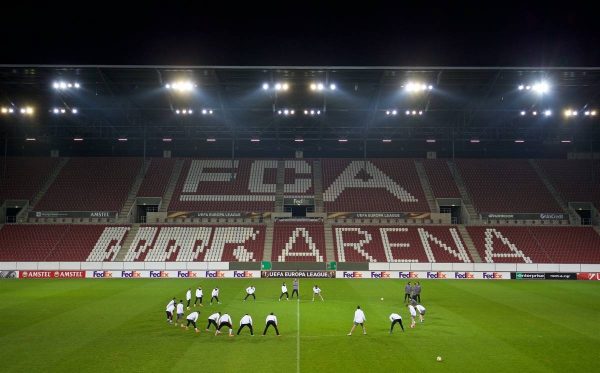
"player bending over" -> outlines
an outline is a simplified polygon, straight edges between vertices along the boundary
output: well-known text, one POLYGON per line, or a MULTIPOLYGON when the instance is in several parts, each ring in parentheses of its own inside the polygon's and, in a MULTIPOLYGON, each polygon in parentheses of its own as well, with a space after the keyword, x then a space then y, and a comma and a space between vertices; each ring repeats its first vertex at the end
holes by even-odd
POLYGON ((240 326, 237 332, 237 335, 239 335, 241 331, 244 327, 248 327, 250 330, 251 335, 254 336, 253 331, 253 322, 251 316, 250 316, 247 314, 245 314, 240 321, 240 326))
POLYGON ((408 305, 408 308, 410 313, 411 319, 411 323, 410 328, 414 328, 416 323, 415 318, 417 315, 416 309, 415 308, 413 304, 412 303, 408 305))
POLYGON ((247 294, 243 301, 247 301, 245 300, 250 296, 252 296, 254 300, 255 301, 256 301, 255 292, 255 287, 253 286, 248 286, 250 287, 246 288, 246 292, 247 294))
POLYGON ((220 330, 225 326, 229 328, 229 336, 233 338, 233 329, 231 317, 226 313, 225 313, 223 314, 222 314, 218 321, 218 325, 219 325, 215 333, 215 335, 217 335, 221 334, 220 330))
POLYGON ((366 317, 364 313, 358 305, 354 315, 354 323, 349 333, 348 332, 348 336, 351 336, 357 325, 361 325, 363 332, 363 334, 367 334, 366 331, 366 327, 365 329, 364 322, 366 321, 366 317))
POLYGON ((266 318, 266 325, 264 330, 262 336, 265 336, 267 331, 270 326, 273 326, 276 332, 277 336, 281 336, 280 335, 278 328, 278 322, 277 318, 272 311, 266 318))
POLYGON ((321 290, 316 284, 313 288, 313 296, 312 301, 314 301, 315 297, 316 296, 320 297, 323 302, 324 300, 321 294, 321 290))
POLYGON ((172 298, 174 299, 170 301, 166 307, 167 322, 172 323, 173 321, 173 313, 175 309, 175 298, 172 298))
POLYGON ((417 304, 415 307, 419 315, 419 318, 421 323, 424 322, 424 316, 426 311, 425 307, 420 304, 417 304))
POLYGON ((221 314, 220 312, 215 312, 217 313, 214 313, 208 317, 208 323, 206 329, 206 331, 209 331, 210 326, 213 325, 215 326, 215 329, 218 329, 218 325, 217 323, 219 319, 221 314))
POLYGON ((390 335, 393 331, 393 329, 396 323, 398 323, 402 329, 403 333, 404 331, 404 326, 403 328, 402 318, 399 314, 395 313, 392 313, 389 318, 391 322, 390 335))
POLYGON ((281 297, 282 298, 284 294, 289 302, 289 296, 286 284, 284 282, 281 287, 281 294, 279 298, 279 301, 281 301, 281 297))
MULTIPOLYGON (((199 317, 199 313, 198 311, 194 311, 187 316, 187 324, 185 327, 186 330, 188 330, 191 323, 192 324, 196 333, 198 333, 200 332, 198 328, 196 323, 199 317)), ((181 325, 182 329, 184 327, 182 323, 181 325)))

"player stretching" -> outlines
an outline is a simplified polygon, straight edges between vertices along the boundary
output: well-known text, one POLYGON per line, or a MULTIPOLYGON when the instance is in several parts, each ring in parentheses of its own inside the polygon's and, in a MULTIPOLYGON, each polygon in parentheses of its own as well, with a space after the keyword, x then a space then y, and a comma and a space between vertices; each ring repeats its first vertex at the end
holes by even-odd
POLYGON ((219 319, 221 314, 220 312, 215 312, 217 313, 214 313, 208 317, 208 323, 206 329, 206 331, 209 331, 211 325, 214 325, 216 330, 217 328, 218 330, 218 325, 217 323, 219 319))
POLYGON ((218 323, 219 325, 215 333, 215 336, 221 334, 220 329, 226 326, 229 328, 229 336, 231 337, 235 336, 233 334, 233 329, 231 317, 226 313, 223 313, 219 319, 218 323))
MULTIPOLYGON (((189 325, 192 324, 196 333, 198 333, 200 332, 198 328, 196 323, 199 317, 199 313, 198 311, 194 311, 187 316, 187 324, 185 327, 186 331, 187 330, 189 329, 189 325)), ((182 328, 184 327, 183 324, 181 324, 182 328)))
POLYGON ((172 323, 173 321, 173 313, 175 309, 175 298, 172 298, 174 299, 170 301, 166 307, 167 321, 167 322, 172 323))
POLYGON ((412 303, 408 305, 408 308, 410 313, 411 319, 411 323, 410 328, 414 328, 416 324, 415 318, 417 315, 416 309, 415 308, 413 304, 412 303))
POLYGON ((213 299, 217 301, 219 305, 220 304, 221 304, 218 297, 219 295, 219 288, 214 288, 212 291, 210 303, 210 305, 212 305, 213 299))
POLYGON ((246 315, 240 320, 240 326, 237 332, 237 335, 239 335, 241 331, 244 327, 248 327, 250 330, 251 335, 254 336, 253 331, 253 322, 251 316, 247 315, 249 314, 244 314, 246 315))
POLYGON ((418 312, 420 321, 422 324, 424 321, 424 316, 426 311, 425 307, 420 304, 417 304, 416 307, 415 307, 418 312))
POLYGON ((349 331, 348 336, 351 336, 357 325, 361 325, 363 332, 363 334, 366 334, 366 329, 364 325, 365 320, 366 322, 366 317, 364 313, 358 305, 354 315, 354 323, 352 327, 350 333, 349 331))
POLYGON ((323 302, 324 300, 321 294, 321 290, 316 284, 313 288, 313 296, 312 301, 314 301, 315 297, 316 296, 320 297, 323 302))
POLYGON ((281 294, 279 298, 279 301, 281 301, 281 297, 282 298, 284 294, 289 302, 289 296, 286 284, 284 282, 281 287, 281 294))
POLYGON ((200 286, 196 289, 194 307, 195 307, 197 302, 199 301, 200 306, 203 307, 202 301, 203 295, 203 291, 201 287, 200 286))
POLYGON ((398 323, 402 329, 403 333, 404 331, 404 326, 403 328, 402 318, 399 314, 395 313, 392 313, 389 318, 391 322, 390 335, 393 331, 393 329, 396 323, 398 323))
POLYGON ((265 336, 267 331, 270 326, 273 326, 276 332, 277 336, 281 336, 280 335, 278 328, 278 323, 277 318, 272 311, 267 317, 266 320, 266 325, 264 330, 262 336, 265 336))
POLYGON ((248 286, 250 287, 246 288, 246 292, 247 294, 243 301, 247 301, 245 300, 250 296, 251 296, 255 299, 253 300, 256 301, 255 292, 255 287, 253 286, 248 286))

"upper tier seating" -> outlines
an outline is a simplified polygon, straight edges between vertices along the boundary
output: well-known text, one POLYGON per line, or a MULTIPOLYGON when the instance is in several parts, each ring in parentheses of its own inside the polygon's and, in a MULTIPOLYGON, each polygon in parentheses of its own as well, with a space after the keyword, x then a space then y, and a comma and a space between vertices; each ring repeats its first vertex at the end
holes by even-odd
POLYGON ((566 202, 590 202, 594 204, 596 209, 600 209, 600 161, 596 160, 535 160, 544 171, 552 183, 563 197, 566 202))
POLYGON ((462 198, 456 185, 447 162, 447 160, 439 159, 426 159, 422 161, 435 198, 462 198))
POLYGON ((477 211, 481 213, 529 213, 562 212, 561 208, 536 173, 527 160, 522 159, 514 160, 458 159, 456 163, 477 211))
POLYGON ((325 210, 331 212, 430 212, 414 163, 413 159, 372 159, 368 160, 326 159, 323 163, 323 198, 325 210))
POLYGON ((171 211, 274 211, 276 184, 277 160, 253 160, 243 159, 233 161, 233 171, 231 160, 192 160, 188 159, 185 162, 168 210, 171 211))
POLYGON ((463 262, 468 263, 472 262, 460 235, 455 227, 447 226, 426 226, 422 227, 410 226, 405 227, 395 226, 348 226, 334 225, 333 230, 336 253, 336 260, 342 262, 399 262, 403 263, 420 262, 463 262))
POLYGON ((525 227, 504 226, 500 227, 471 227, 467 228, 480 255, 483 262, 496 263, 600 263, 600 236, 590 227, 525 227))
POLYGON ((88 158, 71 158, 61 171, 42 199, 35 207, 35 211, 120 211, 142 166, 142 158, 125 158, 92 157, 88 158))
POLYGON ((322 222, 288 221, 281 221, 274 224, 273 242, 272 251, 272 261, 283 262, 304 262, 308 261, 315 262, 323 262, 327 260, 326 253, 324 231, 324 226, 322 222))
POLYGON ((175 164, 175 160, 171 158, 152 158, 150 161, 150 165, 146 173, 143 181, 137 194, 138 197, 163 197, 164 194, 168 186, 169 180, 175 164))
POLYGON ((218 261, 261 262, 263 253, 265 226, 254 226, 248 225, 238 226, 156 226, 149 225, 140 227, 134 239, 125 256, 124 261, 218 261))
POLYGON ((22 199, 31 201, 42 187, 60 161, 60 158, 24 157, 11 157, 5 158, 1 157, 0 160, 0 206, 6 199, 22 199))

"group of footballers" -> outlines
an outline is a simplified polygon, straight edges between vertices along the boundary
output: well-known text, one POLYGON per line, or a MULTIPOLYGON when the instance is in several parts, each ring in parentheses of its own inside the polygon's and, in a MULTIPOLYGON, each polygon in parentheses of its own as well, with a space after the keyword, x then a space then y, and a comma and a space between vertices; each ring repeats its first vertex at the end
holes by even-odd
MULTIPOLYGON (((426 310, 420 302, 421 287, 418 282, 413 285, 409 282, 405 287, 405 295, 404 300, 407 304, 411 319, 411 329, 416 326, 416 316, 423 323, 426 310)), ((210 331, 212 325, 216 328, 215 335, 221 334, 221 329, 226 326, 229 330, 229 336, 233 338, 233 324, 231 316, 227 313, 215 312, 209 316, 206 331, 210 331)), ((174 297, 166 306, 167 323, 173 324, 174 312, 177 317, 175 321, 176 326, 184 316, 184 304, 182 299, 177 303, 174 297)), ((358 305, 354 315, 353 325, 347 336, 351 336, 356 327, 360 325, 365 335, 366 333, 365 321, 366 317, 364 312, 358 305)), ((193 311, 185 318, 187 324, 180 323, 181 327, 187 330, 193 325, 196 334, 200 332, 197 326, 199 311, 193 311)), ((241 319, 237 335, 246 327, 250 330, 250 334, 254 337, 253 320, 249 314, 245 314, 241 319)), ((272 311, 266 318, 263 336, 267 333, 268 329, 272 326, 280 337, 277 318, 272 311)), ((392 313, 389 317, 391 324, 389 334, 393 333, 394 325, 399 324, 403 332, 404 328, 401 316, 397 313, 392 313)), ((193 306, 203 307, 203 288, 199 286, 196 290, 196 296, 193 306)), ((246 301, 251 296, 256 302, 256 289, 253 285, 246 287, 246 296, 242 301, 246 301)), ((215 287, 211 293, 210 306, 215 301, 220 305, 219 294, 219 288, 215 287)), ((294 278, 291 299, 296 295, 296 299, 299 300, 299 280, 294 278)), ((282 283, 279 301, 285 296, 288 302, 290 299, 286 283, 282 283)), ((319 286, 314 284, 312 302, 317 297, 324 301, 319 286)), ((191 308, 192 291, 189 287, 186 292, 187 310, 191 308)))

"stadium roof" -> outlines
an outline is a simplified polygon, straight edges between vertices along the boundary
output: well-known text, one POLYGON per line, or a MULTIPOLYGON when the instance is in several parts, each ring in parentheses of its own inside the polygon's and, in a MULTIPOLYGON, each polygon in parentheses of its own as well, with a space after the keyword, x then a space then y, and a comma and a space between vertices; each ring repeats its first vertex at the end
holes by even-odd
POLYGON ((578 67, 450 67, 272 66, 116 66, 0 65, 0 108, 0 132, 8 154, 48 154, 49 149, 60 149, 62 154, 159 155, 164 148, 172 150, 174 156, 253 156, 293 156, 295 150, 303 150, 306 156, 424 156, 426 151, 437 151, 439 155, 537 156, 598 148, 600 117, 591 113, 600 109, 600 68, 578 67), (177 82, 190 82, 192 90, 184 93, 166 86, 177 82))

